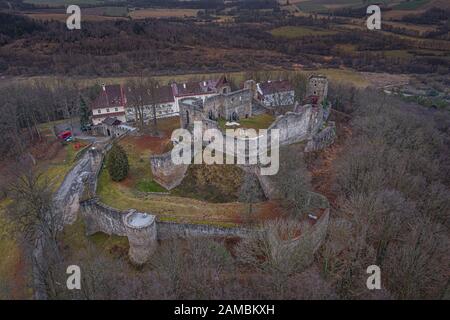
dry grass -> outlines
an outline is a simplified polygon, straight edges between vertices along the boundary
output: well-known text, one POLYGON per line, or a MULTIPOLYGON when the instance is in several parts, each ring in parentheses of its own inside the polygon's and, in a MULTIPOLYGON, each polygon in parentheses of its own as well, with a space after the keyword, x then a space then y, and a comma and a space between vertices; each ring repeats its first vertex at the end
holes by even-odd
POLYGON ((8 199, 4 199, 0 201, 0 269, 0 300, 9 299, 26 299, 31 297, 31 293, 26 285, 26 268, 21 248, 14 238, 12 227, 6 219, 5 214, 6 207, 12 202, 8 199))
POLYGON ((370 84, 366 80, 361 72, 354 71, 350 69, 330 69, 327 68, 323 69, 319 69, 310 73, 317 73, 326 75, 330 81, 338 83, 345 82, 349 83, 357 87, 362 88, 366 87, 370 84))
POLYGON ((157 18, 165 18, 176 17, 180 18, 187 17, 196 17, 198 10, 194 9, 139 9, 130 12, 129 15, 132 19, 136 19, 157 18))
MULTIPOLYGON (((59 13, 28 13, 25 15, 33 19, 44 21, 48 21, 53 20, 62 22, 66 22, 68 16, 67 14, 59 13)), ((92 15, 86 14, 82 16, 83 21, 93 21, 93 22, 110 20, 127 19, 124 17, 103 16, 101 15, 92 15)))
POLYGON ((296 26, 284 26, 271 30, 270 32, 273 36, 277 37, 281 37, 285 38, 292 39, 300 38, 310 36, 327 36, 337 34, 334 31, 317 28, 310 27, 296 26))

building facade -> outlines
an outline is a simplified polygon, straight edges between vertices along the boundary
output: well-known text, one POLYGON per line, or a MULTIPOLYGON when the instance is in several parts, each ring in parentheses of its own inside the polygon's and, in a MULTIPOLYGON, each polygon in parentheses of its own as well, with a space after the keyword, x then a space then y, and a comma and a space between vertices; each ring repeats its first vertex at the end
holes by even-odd
MULTIPOLYGON (((156 112, 156 119, 174 116, 178 115, 179 111, 176 106, 175 99, 173 95, 171 86, 162 86, 155 89, 155 99, 154 104, 150 104, 143 106, 143 111, 144 121, 148 121, 154 118, 154 109, 156 112)), ((128 106, 126 108, 126 121, 136 121, 136 111, 134 107, 128 106)))
POLYGON ((322 104, 326 98, 328 94, 328 80, 326 76, 322 75, 310 75, 308 83, 306 93, 306 97, 315 97, 317 101, 318 104, 322 104))
POLYGON ((202 101, 210 97, 215 96, 219 94, 226 94, 231 92, 231 86, 226 76, 222 76, 217 79, 204 80, 199 82, 195 81, 180 83, 173 83, 171 85, 177 111, 178 113, 180 106, 179 101, 182 99, 191 98, 202 99, 202 101))
POLYGON ((98 125, 102 123, 108 117, 117 119, 122 122, 126 122, 125 111, 125 107, 127 102, 123 87, 120 85, 102 85, 102 89, 96 99, 91 103, 92 117, 92 121, 93 125, 98 125))
POLYGON ((260 101, 267 107, 273 108, 294 105, 295 101, 295 93, 294 88, 289 81, 285 80, 280 80, 278 81, 269 81, 257 84, 257 90, 260 101))

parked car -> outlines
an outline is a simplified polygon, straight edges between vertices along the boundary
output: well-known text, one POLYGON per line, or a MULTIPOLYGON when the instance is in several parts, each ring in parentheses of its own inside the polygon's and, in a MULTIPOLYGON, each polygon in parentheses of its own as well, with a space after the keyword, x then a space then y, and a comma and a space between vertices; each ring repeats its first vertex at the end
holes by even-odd
POLYGON ((62 140, 67 141, 68 138, 72 138, 72 132, 69 130, 65 130, 67 131, 64 131, 58 134, 58 138, 62 140))

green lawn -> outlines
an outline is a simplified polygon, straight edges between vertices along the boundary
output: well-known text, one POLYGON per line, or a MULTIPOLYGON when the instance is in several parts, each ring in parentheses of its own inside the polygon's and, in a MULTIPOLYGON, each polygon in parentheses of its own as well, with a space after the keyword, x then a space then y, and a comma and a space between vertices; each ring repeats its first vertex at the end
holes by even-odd
POLYGON ((266 129, 275 121, 275 117, 272 115, 266 114, 262 114, 260 115, 259 115, 244 119, 241 119, 240 122, 239 122, 242 128, 255 129, 257 130, 262 129, 266 129))
POLYGON ((418 9, 429 2, 429 0, 411 0, 409 1, 405 1, 393 7, 393 9, 400 10, 414 10, 418 9))
MULTIPOLYGON (((129 171, 128 176, 121 184, 125 187, 142 192, 166 192, 165 189, 153 180, 153 175, 151 170, 150 161, 151 150, 138 146, 132 138, 126 138, 121 141, 120 144, 128 155, 129 171)), ((104 183, 109 184, 113 183, 105 167, 102 173, 104 183)))
POLYGON ((285 26, 273 29, 269 32, 276 37, 281 37, 291 39, 300 38, 308 36, 327 36, 336 34, 336 32, 324 29, 310 27, 300 26, 285 26))
POLYGON ((73 254, 87 249, 89 245, 93 245, 105 253, 112 254, 118 251, 122 252, 122 254, 126 254, 128 247, 128 241, 127 237, 121 237, 112 235, 108 235, 100 232, 86 238, 84 220, 79 218, 74 224, 65 226, 61 236, 61 240, 69 254, 73 254))
POLYGON ((165 189, 153 180, 151 180, 141 179, 136 185, 137 190, 141 191, 142 192, 166 192, 167 190, 165 189))
POLYGON ((107 16, 116 17, 123 17, 128 15, 128 11, 127 7, 105 7, 103 13, 103 15, 107 16))
MULTIPOLYGON (((262 114, 260 115, 255 116, 248 118, 241 119, 237 122, 240 124, 239 128, 255 129, 256 130, 262 129, 266 129, 275 121, 275 117, 271 115, 267 114, 262 114)), ((227 121, 224 119, 219 119, 218 124, 219 122, 219 127, 222 129, 227 129, 226 124, 227 121)))
POLYGON ((309 13, 310 12, 315 12, 319 13, 323 12, 327 12, 328 10, 326 7, 321 4, 316 2, 317 1, 305 1, 297 4, 297 6, 301 11, 309 13))

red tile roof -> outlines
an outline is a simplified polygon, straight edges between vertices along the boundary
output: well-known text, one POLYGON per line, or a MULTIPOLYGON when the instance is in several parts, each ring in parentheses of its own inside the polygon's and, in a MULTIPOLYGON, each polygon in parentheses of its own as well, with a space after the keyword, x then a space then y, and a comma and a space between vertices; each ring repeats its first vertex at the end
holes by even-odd
POLYGON ((158 104, 165 103, 170 103, 175 101, 172 89, 172 87, 168 85, 167 86, 163 86, 159 87, 157 91, 157 95, 156 99, 158 104))
POLYGON ((263 94, 264 95, 272 94, 278 92, 283 92, 290 91, 294 90, 294 88, 288 80, 280 80, 276 81, 269 81, 262 83, 259 84, 260 87, 263 94))
POLYGON ((95 100, 91 104, 92 109, 112 107, 122 106, 126 106, 126 98, 124 94, 124 91, 121 85, 107 85, 103 86, 99 94, 95 100))
POLYGON ((219 88, 223 85, 229 83, 225 76, 221 76, 220 78, 216 79, 203 80, 198 82, 197 81, 193 82, 177 83, 173 83, 172 86, 173 95, 177 97, 185 96, 200 95, 214 93, 219 88))

